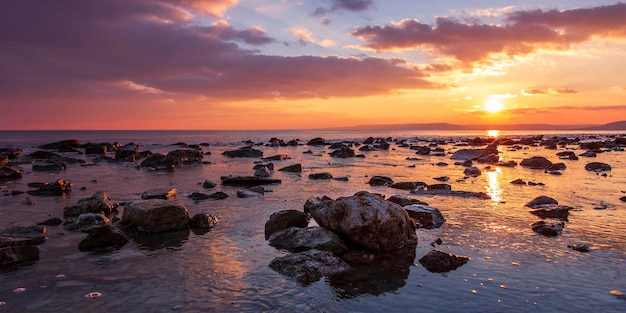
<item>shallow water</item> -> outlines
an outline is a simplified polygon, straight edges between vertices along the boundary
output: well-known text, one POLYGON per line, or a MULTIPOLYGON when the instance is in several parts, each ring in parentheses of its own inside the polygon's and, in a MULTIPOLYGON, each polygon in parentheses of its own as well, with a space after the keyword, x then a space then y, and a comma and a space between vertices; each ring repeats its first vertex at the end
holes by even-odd
MULTIPOLYGON (((133 164, 68 165, 67 170, 57 173, 32 172, 29 165, 21 165, 25 177, 17 181, 5 183, 7 190, 28 190, 27 182, 64 179, 74 183, 73 191, 66 197, 30 197, 38 202, 33 206, 22 205, 26 195, 0 196, 0 229, 14 224, 35 223, 53 217, 62 217, 63 208, 102 189, 119 203, 139 199, 142 192, 155 187, 177 188, 179 201, 192 213, 208 212, 219 217, 219 223, 210 232, 201 235, 185 230, 158 237, 145 237, 131 242, 118 251, 103 253, 78 252, 78 244, 85 234, 65 231, 62 226, 48 227, 48 240, 39 246, 41 259, 35 263, 1 270, 0 278, 0 312, 58 312, 81 311, 141 312, 198 311, 241 312, 273 311, 278 312, 379 312, 383 311, 456 312, 585 312, 591 308, 598 312, 626 312, 626 301, 610 294, 611 290, 626 291, 626 236, 623 225, 626 221, 626 203, 619 201, 626 191, 626 161, 624 152, 608 152, 591 159, 581 157, 578 161, 562 160, 567 166, 562 175, 556 176, 518 166, 514 168, 496 167, 476 178, 463 179, 463 167, 457 166, 448 157, 419 156, 407 148, 392 146, 396 150, 364 152, 366 158, 343 159, 331 158, 327 147, 258 147, 267 156, 289 154, 292 160, 274 161, 275 169, 301 162, 305 171, 301 174, 274 172, 272 177, 283 180, 281 185, 266 186, 271 191, 261 198, 236 198, 238 188, 220 186, 208 191, 198 185, 207 179, 217 182, 222 175, 251 175, 255 159, 227 159, 221 152, 243 146, 242 139, 266 143, 272 136, 287 140, 299 138, 304 142, 318 136, 334 141, 348 139, 360 142, 369 136, 405 138, 418 145, 418 138, 456 138, 483 134, 419 132, 165 132, 0 132, 0 147, 15 146, 23 148, 25 154, 35 151, 38 145, 73 138, 84 142, 134 142, 153 152, 167 152, 175 149, 171 144, 181 141, 189 143, 209 143, 208 164, 177 168, 172 172, 156 172, 135 169, 133 164), (418 229, 419 242, 413 266, 359 272, 348 278, 326 278, 309 285, 302 285, 271 270, 268 265, 271 260, 286 253, 268 245, 264 238, 264 223, 273 212, 288 209, 301 210, 307 197, 327 195, 332 198, 351 195, 362 189, 390 196, 397 194, 418 198, 441 210, 448 222, 436 230, 418 229), (444 196, 414 196, 405 191, 365 184, 372 175, 386 175, 397 181, 422 181, 432 185, 438 176, 449 176, 453 190, 482 191, 492 196, 491 201, 444 196), (562 236, 550 238, 533 233, 529 225, 538 220, 523 204, 540 195, 552 196, 562 204, 574 207, 562 236), (444 241, 440 248, 448 252, 470 256, 472 260, 458 269, 442 275, 429 272, 416 261, 431 249, 430 243, 438 238, 444 241), (226 200, 194 202, 185 196, 195 191, 207 193, 222 191, 230 195, 226 200), (585 171, 583 166, 590 161, 606 162, 614 168, 606 177, 585 171), (308 173, 327 171, 336 177, 349 176, 349 182, 308 180, 308 173), (519 186, 508 183, 518 177, 526 181, 542 182, 546 186, 519 186), (566 247, 575 243, 589 244, 592 253, 580 253, 566 247), (436 162, 447 162, 449 166, 435 166, 436 162), (314 155, 301 154, 310 148, 314 155), (416 157, 421 160, 411 161, 406 157, 416 157)), ((499 147, 501 159, 519 161, 539 154, 557 163, 556 151, 537 147, 514 151, 499 147)), ((439 146, 449 152, 462 148, 447 144, 439 146)), ((66 154, 91 162, 89 156, 66 154)))

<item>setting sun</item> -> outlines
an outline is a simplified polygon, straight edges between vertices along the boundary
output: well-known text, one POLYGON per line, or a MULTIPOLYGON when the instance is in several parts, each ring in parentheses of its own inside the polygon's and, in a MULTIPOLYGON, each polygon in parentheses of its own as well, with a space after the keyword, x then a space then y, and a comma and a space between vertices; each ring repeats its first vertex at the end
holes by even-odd
POLYGON ((485 110, 486 111, 490 113, 496 113, 502 110, 503 109, 503 105, 500 99, 495 98, 491 98, 486 101, 484 108, 485 110))

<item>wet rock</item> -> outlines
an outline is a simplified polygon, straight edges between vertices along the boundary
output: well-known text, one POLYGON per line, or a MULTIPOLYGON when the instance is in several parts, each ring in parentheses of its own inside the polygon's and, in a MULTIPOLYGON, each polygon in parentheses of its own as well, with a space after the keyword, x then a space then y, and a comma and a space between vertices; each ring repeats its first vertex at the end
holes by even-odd
POLYGON ((114 211, 118 208, 119 204, 111 198, 103 191, 97 191, 89 198, 80 199, 76 205, 70 206, 65 207, 63 211, 65 217, 76 217, 81 214, 88 213, 98 213, 103 212, 105 216, 111 216, 114 211))
POLYGON ((47 230, 45 226, 34 225, 32 226, 14 226, 0 231, 0 247, 10 246, 31 245, 41 244, 41 243, 45 242, 47 230))
POLYGON ((348 147, 341 147, 343 148, 334 151, 330 153, 331 158, 332 157, 341 158, 350 158, 355 156, 355 154, 354 150, 348 147))
POLYGON ((533 169, 539 169, 544 170, 550 167, 553 163, 544 157, 538 156, 533 156, 535 157, 528 158, 521 161, 520 165, 526 167, 533 169))
POLYGON ((278 154, 280 155, 276 155, 268 157, 263 158, 263 160, 279 161, 291 159, 292 158, 288 155, 282 154, 278 154))
POLYGON ((235 176, 233 177, 227 176, 220 177, 222 185, 228 186, 243 187, 255 186, 276 184, 280 184, 281 180, 277 179, 273 179, 261 177, 249 176, 235 176))
POLYGON ((65 225, 65 230, 79 230, 83 232, 90 232, 92 229, 100 227, 110 223, 110 221, 104 214, 98 213, 83 213, 76 218, 74 223, 69 224, 65 225))
POLYGON ((154 188, 149 190, 142 193, 141 198, 142 200, 155 199, 172 200, 176 198, 177 189, 161 188, 154 188))
POLYGON ((216 187, 217 185, 217 184, 211 181, 207 180, 206 180, 202 183, 202 187, 206 189, 210 189, 216 187))
POLYGON ((626 196, 624 196, 619 199, 623 202, 626 202, 626 196))
POLYGON ((448 163, 444 162, 438 162, 434 165, 438 166, 443 167, 450 165, 448 163))
POLYGON ((531 208, 535 208, 541 205, 551 204, 554 205, 558 205, 558 201, 556 199, 546 196, 539 196, 524 205, 531 208))
POLYGON ((593 157, 597 157, 597 156, 596 152, 589 150, 591 151, 587 151, 583 153, 579 154, 579 156, 583 157, 587 157, 591 158, 593 157))
POLYGON ((210 196, 207 194, 196 192, 194 192, 187 196, 187 197, 195 201, 198 201, 210 199, 210 196))
POLYGON ((193 216, 190 220, 189 228, 190 227, 193 231, 193 229, 200 230, 209 230, 209 229, 214 227, 218 222, 218 218, 209 213, 198 213, 193 216))
POLYGON ((376 175, 372 177, 371 177, 369 181, 368 182, 369 185, 374 186, 390 186, 394 184, 394 181, 389 177, 376 175))
POLYGON ((10 148, 0 148, 0 156, 6 157, 11 160, 16 158, 22 153, 22 149, 16 148, 12 148, 8 147, 10 148))
POLYGON ((132 143, 129 143, 117 149, 115 153, 115 160, 119 161, 132 162, 133 162, 139 157, 140 153, 140 146, 136 144, 132 143))
POLYGON ((583 244, 571 244, 573 245, 568 245, 567 247, 573 250, 581 252, 590 252, 590 248, 587 245, 583 244))
POLYGON ((445 182, 449 180, 450 178, 447 176, 439 176, 441 177, 436 177, 432 179, 439 181, 444 182, 445 182))
POLYGON ((45 144, 38 147, 40 149, 44 149, 49 150, 53 149, 74 148, 78 148, 81 144, 82 143, 78 140, 74 139, 70 139, 68 140, 64 140, 56 142, 45 144))
POLYGON ((532 230, 542 235, 549 237, 554 237, 560 235, 565 225, 563 221, 553 222, 537 221, 531 225, 532 230))
POLYGON ((265 178, 270 177, 272 173, 268 166, 263 166, 256 168, 254 175, 256 177, 265 178))
POLYGON ((50 160, 61 159, 62 157, 61 155, 48 151, 37 151, 33 152, 28 155, 33 159, 38 160, 50 160))
POLYGON ((429 155, 431 152, 431 148, 427 146, 413 146, 409 148, 412 150, 416 150, 416 154, 419 155, 429 155))
POLYGON ((290 277, 303 284, 309 284, 317 281, 322 277, 336 275, 341 273, 348 272, 351 268, 345 261, 336 256, 332 253, 327 251, 312 250, 302 252, 289 254, 275 259, 270 262, 269 267, 281 274, 290 277))
POLYGON ((439 183, 441 184, 434 184, 428 185, 428 190, 445 190, 449 191, 453 189, 452 188, 451 185, 443 183, 439 183))
POLYGON ((108 150, 107 145, 101 144, 87 144, 85 147, 85 154, 90 155, 106 155, 108 150))
POLYGON ((450 254, 437 249, 433 249, 425 255, 419 259, 419 263, 427 269, 428 271, 436 273, 442 273, 457 269, 459 267, 467 263, 471 259, 466 256, 450 254))
POLYGON ((313 173, 308 175, 308 178, 314 180, 328 180, 333 178, 332 174, 327 172, 323 172, 321 173, 313 173))
MULTIPOLYGON (((295 227, 304 228, 308 226, 309 220, 304 212, 299 211, 295 210, 284 210, 273 213, 265 224, 265 238, 266 240, 275 232, 282 229, 286 229, 291 227, 295 227)), ((313 201, 312 199, 309 200, 313 201)))
POLYGON ((105 225, 92 229, 85 239, 81 240, 78 247, 80 251, 84 251, 117 250, 121 249, 129 241, 121 232, 109 225, 105 225))
POLYGON ((542 205, 535 205, 533 210, 529 211, 530 213, 535 215, 541 218, 553 218, 563 220, 567 220, 569 213, 569 211, 575 209, 569 206, 550 204, 544 204, 542 205))
POLYGON ((427 184, 423 182, 397 182, 389 186, 390 187, 396 189, 407 190, 411 190, 419 188, 423 188, 428 185, 427 184))
POLYGON ((238 190, 236 194, 238 198, 253 198, 262 196, 264 194, 250 190, 238 190))
POLYGON ((279 249, 284 249, 291 252, 300 252, 313 249, 327 251, 331 252, 336 255, 340 255, 347 251, 348 249, 346 245, 337 235, 332 232, 320 227, 308 227, 304 228, 298 227, 292 227, 278 230, 270 235, 268 239, 271 245, 279 249))
POLYGON ((334 200, 326 196, 322 196, 324 197, 311 197, 307 199, 304 205, 304 214, 305 212, 307 218, 311 217, 310 216, 310 211, 316 207, 322 205, 326 205, 326 203, 330 201, 331 202, 334 200))
POLYGON ((263 156, 263 152, 259 150, 254 149, 249 146, 245 146, 247 147, 243 147, 236 150, 225 151, 221 154, 227 157, 236 158, 262 158, 263 156))
POLYGON ((410 216, 415 222, 419 228, 425 228, 430 229, 437 228, 444 224, 446 220, 445 219, 440 211, 436 208, 425 205, 410 205, 404 207, 410 216))
POLYGON ((205 153, 201 150, 195 149, 178 149, 169 152, 165 157, 172 159, 176 165, 197 164, 201 163, 205 153))
POLYGON ((560 158, 558 159, 571 160, 578 160, 578 156, 572 151, 562 151, 555 154, 560 158))
POLYGON ((456 190, 434 189, 436 190, 430 189, 426 190, 420 189, 410 191, 411 194, 419 195, 438 196, 453 196, 467 198, 476 198, 484 200, 492 199, 489 195, 483 192, 460 191, 456 190))
POLYGON ((10 246, 0 247, 0 265, 8 265, 17 264, 25 262, 33 262, 39 260, 39 250, 37 247, 30 245, 23 245, 19 246, 10 246))
MULTIPOLYGON (((461 149, 455 152, 454 152, 450 159, 455 160, 465 160, 463 161, 471 160, 475 160, 479 158, 487 155, 491 152, 493 152, 493 150, 483 149, 461 149)), ((495 151, 496 151, 497 154, 497 148, 495 151)))
POLYGON ((35 164, 31 167, 34 172, 58 172, 67 168, 66 164, 61 162, 51 162, 53 163, 41 164, 35 164))
POLYGON ((187 228, 190 221, 189 213, 185 207, 180 203, 174 201, 158 199, 145 200, 133 202, 126 206, 123 213, 122 222, 127 225, 132 223, 139 231, 153 233, 163 232, 187 228))
POLYGON ((55 182, 50 184, 48 183, 43 183, 39 188, 35 190, 30 190, 26 192, 31 195, 44 196, 60 196, 64 195, 70 191, 71 191, 72 184, 70 182, 60 179, 55 182))
POLYGON ((278 171, 290 172, 299 173, 303 172, 302 171, 302 165, 300 164, 296 164, 288 166, 278 169, 278 171))
POLYGON ((335 233, 349 245, 354 245, 358 250, 362 249, 372 253, 379 254, 399 249, 407 245, 417 243, 417 237, 415 231, 415 225, 406 211, 401 206, 385 200, 379 196, 362 190, 353 196, 339 198, 334 201, 322 201, 320 205, 311 208, 310 213, 318 225, 335 233))
POLYGON ((22 175, 21 171, 18 169, 6 166, 4 166, 0 168, 0 182, 4 182, 9 181, 20 179, 22 175))
POLYGON ((555 163, 548 167, 546 170, 550 172, 553 171, 561 171, 566 169, 566 165, 563 163, 555 163))
POLYGON ((395 203, 403 207, 410 205, 416 204, 417 205, 428 205, 427 203, 417 199, 413 199, 398 195, 395 195, 390 197, 386 200, 395 203))
POLYGON ((600 172, 605 171, 609 171, 611 170, 611 166, 605 163, 599 162, 591 162, 585 165, 585 170, 590 171, 600 172))
POLYGON ((319 138, 314 138, 308 141, 307 144, 307 145, 311 145, 316 146, 325 145, 326 143, 325 139, 318 137, 319 138))
POLYGON ((160 170, 172 170, 175 166, 176 162, 173 157, 169 157, 160 153, 156 153, 151 155, 145 159, 140 163, 140 168, 152 168, 160 170))
POLYGON ((210 195, 209 194, 209 198, 219 200, 225 199, 229 197, 226 193, 219 191, 221 192, 216 192, 210 195))
POLYGON ((517 179, 509 182, 512 184, 519 185, 524 185, 528 184, 523 180, 521 179, 517 179))
POLYGON ((27 205, 35 205, 37 203, 36 200, 32 199, 29 197, 25 197, 24 202, 23 200, 22 204, 27 205))
POLYGON ((496 164, 499 160, 499 156, 495 154, 488 154, 488 155, 480 157, 477 159, 476 160, 477 163, 486 164, 496 164))
POLYGON ((49 219, 39 223, 37 223, 37 225, 50 226, 57 226, 62 224, 63 223, 61 219, 57 218, 51 218, 49 219))
POLYGON ((517 163, 515 161, 509 160, 511 161, 501 161, 496 163, 497 166, 506 167, 512 167, 510 168, 517 166, 517 163))
POLYGON ((479 168, 472 166, 471 167, 467 167, 464 171, 464 175, 471 177, 475 177, 480 176, 482 172, 481 171, 479 168))

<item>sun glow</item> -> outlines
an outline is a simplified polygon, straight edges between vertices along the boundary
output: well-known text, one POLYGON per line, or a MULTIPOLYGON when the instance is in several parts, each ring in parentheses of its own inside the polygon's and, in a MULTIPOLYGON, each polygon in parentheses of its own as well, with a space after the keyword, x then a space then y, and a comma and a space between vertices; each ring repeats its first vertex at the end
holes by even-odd
POLYGON ((503 104, 500 98, 489 98, 486 102, 484 106, 485 111, 489 112, 490 113, 496 113, 502 110, 503 108, 503 104))

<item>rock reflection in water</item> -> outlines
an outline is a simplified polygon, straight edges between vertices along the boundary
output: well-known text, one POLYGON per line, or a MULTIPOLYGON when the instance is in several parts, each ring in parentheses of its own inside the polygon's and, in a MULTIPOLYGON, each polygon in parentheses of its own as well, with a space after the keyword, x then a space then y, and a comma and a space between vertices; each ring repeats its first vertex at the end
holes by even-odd
POLYGON ((147 233, 139 233, 133 238, 135 242, 139 245, 140 249, 152 251, 163 249, 174 249, 182 247, 189 239, 190 231, 188 228, 178 230, 160 233, 151 234, 147 233))

